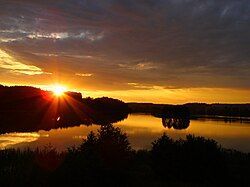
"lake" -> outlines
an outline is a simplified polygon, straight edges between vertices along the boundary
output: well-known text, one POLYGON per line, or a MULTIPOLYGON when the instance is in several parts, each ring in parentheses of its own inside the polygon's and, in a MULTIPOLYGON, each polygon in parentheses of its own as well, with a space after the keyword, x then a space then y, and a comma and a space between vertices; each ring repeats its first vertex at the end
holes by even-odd
MULTIPOLYGON (((123 132, 127 133, 130 143, 134 149, 145 149, 150 148, 151 142, 161 136, 164 132, 174 139, 184 138, 188 134, 193 134, 197 136, 201 136, 214 139, 225 148, 231 148, 245 152, 250 152, 250 123, 242 122, 226 122, 222 120, 215 120, 206 118, 191 120, 188 128, 180 130, 165 128, 162 124, 162 119, 150 115, 140 114, 131 114, 124 120, 114 124, 117 127, 121 128, 123 132)), ((66 128, 54 129, 47 131, 41 130, 37 132, 17 133, 8 133, 0 135, 0 149, 9 148, 21 148, 32 147, 30 148, 42 147, 50 145, 56 148, 60 151, 66 150, 69 146, 78 146, 87 135, 91 131, 97 132, 100 126, 96 125, 87 126, 83 125, 66 128)))

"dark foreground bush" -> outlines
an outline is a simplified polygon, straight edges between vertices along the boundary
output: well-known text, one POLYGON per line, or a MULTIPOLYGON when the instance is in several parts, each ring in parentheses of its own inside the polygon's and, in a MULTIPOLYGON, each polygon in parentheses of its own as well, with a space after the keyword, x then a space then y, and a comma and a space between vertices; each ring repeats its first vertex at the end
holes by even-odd
POLYGON ((73 185, 71 184, 79 185, 77 184, 90 185, 102 185, 104 184, 109 185, 113 185, 121 183, 124 184, 128 182, 130 171, 129 165, 131 160, 133 156, 133 152, 131 148, 126 135, 121 132, 119 128, 115 128, 111 125, 105 125, 107 126, 102 126, 97 135, 92 132, 89 134, 86 140, 84 140, 81 146, 77 148, 73 148, 69 149, 65 161, 58 170, 58 174, 57 175, 59 182, 64 181, 64 184, 73 185))
POLYGON ((198 183, 216 183, 224 181, 225 177, 226 168, 225 167, 225 161, 223 157, 221 148, 217 144, 214 140, 206 139, 202 137, 195 137, 191 135, 187 135, 186 140, 181 140, 174 141, 164 134, 163 136, 154 142, 151 152, 152 154, 153 164, 152 166, 159 177, 163 179, 182 181, 191 182, 195 181, 198 183))
POLYGON ((101 127, 96 135, 92 131, 79 147, 75 147, 69 148, 67 152, 59 153, 53 148, 48 146, 41 150, 19 150, 9 149, 0 151, 0 186, 106 186, 223 186, 228 185, 241 186, 245 186, 249 185, 250 161, 250 155, 231 150, 224 150, 213 140, 188 135, 186 139, 174 140, 165 135, 153 142, 151 150, 142 150, 136 151, 132 150, 127 137, 121 130, 110 125, 106 125, 101 127))

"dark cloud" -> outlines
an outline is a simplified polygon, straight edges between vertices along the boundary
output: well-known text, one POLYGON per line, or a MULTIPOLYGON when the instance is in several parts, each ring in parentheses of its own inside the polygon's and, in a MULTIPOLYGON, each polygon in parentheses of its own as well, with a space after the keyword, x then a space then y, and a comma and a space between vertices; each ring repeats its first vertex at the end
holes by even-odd
POLYGON ((208 87, 229 87, 250 88, 250 4, 248 0, 206 0, 202 1, 192 0, 136 0, 109 0, 105 1, 87 0, 58 1, 54 0, 41 1, 25 0, 0 0, 0 49, 10 51, 21 62, 39 67, 45 72, 60 73, 65 77, 73 77, 77 84, 87 85, 89 83, 93 89, 139 89, 160 86, 167 88, 208 87), (76 74, 87 75, 92 76, 77 76, 76 74))

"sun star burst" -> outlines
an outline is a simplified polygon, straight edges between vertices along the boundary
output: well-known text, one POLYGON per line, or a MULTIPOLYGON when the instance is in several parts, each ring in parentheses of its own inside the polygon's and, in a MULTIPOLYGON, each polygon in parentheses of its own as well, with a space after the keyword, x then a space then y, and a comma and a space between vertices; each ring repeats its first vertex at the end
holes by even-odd
POLYGON ((52 90, 55 95, 58 96, 62 96, 66 90, 66 88, 62 86, 58 85, 55 85, 52 90))

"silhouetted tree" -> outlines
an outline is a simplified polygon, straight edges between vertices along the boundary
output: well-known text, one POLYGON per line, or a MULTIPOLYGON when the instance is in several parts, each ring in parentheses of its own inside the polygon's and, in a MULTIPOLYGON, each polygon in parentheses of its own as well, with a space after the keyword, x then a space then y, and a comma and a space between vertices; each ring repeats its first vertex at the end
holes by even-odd
POLYGON ((125 118, 127 118, 128 114, 130 111, 127 105, 127 104, 120 100, 106 97, 101 97, 103 98, 95 98, 97 99, 87 98, 83 99, 83 103, 87 106, 92 109, 92 117, 95 123, 104 125, 103 124, 113 123, 121 120, 125 118))
MULTIPOLYGON (((129 182, 129 168, 130 162, 132 158, 133 152, 131 148, 130 144, 127 138, 126 134, 122 133, 119 128, 116 128, 109 124, 108 125, 102 126, 96 135, 92 131, 79 147, 70 149, 63 165, 60 170, 59 176, 67 176, 64 179, 66 184, 83 184, 90 185, 117 184, 126 177, 129 182), (71 180, 72 178, 76 178, 75 182, 71 180), (67 168, 73 168, 71 169, 65 169, 67 168)), ((59 181, 62 177, 58 177, 59 181)))
POLYGON ((163 136, 152 143, 153 146, 151 151, 153 160, 153 164, 152 166, 160 177, 163 179, 174 180, 183 180, 188 182, 192 181, 196 181, 198 183, 215 183, 222 182, 225 178, 226 170, 225 166, 225 162, 223 158, 221 149, 214 140, 206 139, 202 137, 195 137, 191 135, 187 135, 186 140, 179 139, 181 140, 174 141, 165 134, 163 136))

